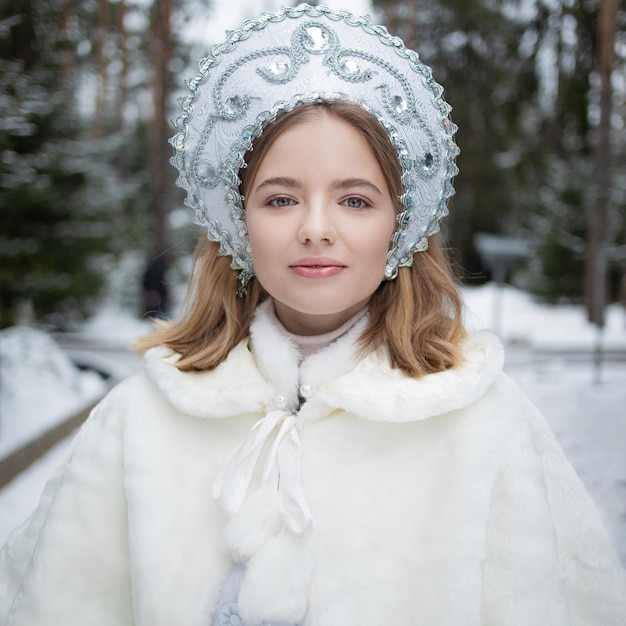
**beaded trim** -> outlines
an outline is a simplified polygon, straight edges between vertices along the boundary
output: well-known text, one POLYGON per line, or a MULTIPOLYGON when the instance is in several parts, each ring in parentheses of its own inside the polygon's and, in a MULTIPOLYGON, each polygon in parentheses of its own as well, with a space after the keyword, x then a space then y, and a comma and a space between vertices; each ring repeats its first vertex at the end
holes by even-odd
POLYGON ((186 205, 195 211, 194 222, 207 228, 209 239, 220 243, 219 255, 231 255, 233 269, 238 270, 241 292, 254 274, 238 178, 239 169, 246 166, 244 156, 267 125, 281 113, 305 103, 338 99, 357 103, 377 119, 386 130, 399 156, 403 184, 402 207, 387 259, 385 279, 395 279, 399 267, 411 265, 414 253, 427 249, 427 237, 439 231, 439 221, 448 214, 447 199, 455 193, 451 182, 458 171, 454 161, 459 151, 453 138, 457 128, 449 116, 451 108, 442 97, 443 89, 432 77, 431 71, 399 38, 391 36, 383 26, 374 25, 368 16, 357 17, 347 11, 334 11, 327 7, 302 4, 297 7, 262 13, 258 19, 246 21, 239 30, 227 32, 226 41, 212 47, 208 56, 199 62, 199 71, 187 84, 190 92, 179 101, 183 112, 175 119, 176 133, 170 141, 176 150, 171 162, 179 169, 178 185, 187 191, 186 205))

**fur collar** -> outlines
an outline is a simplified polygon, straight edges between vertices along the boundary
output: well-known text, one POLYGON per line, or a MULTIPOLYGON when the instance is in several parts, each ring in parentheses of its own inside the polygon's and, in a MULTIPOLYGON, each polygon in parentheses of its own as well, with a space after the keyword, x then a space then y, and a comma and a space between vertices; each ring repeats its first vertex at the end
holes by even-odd
POLYGON ((462 346, 465 361, 457 368, 416 379, 397 369, 392 368, 383 354, 374 352, 360 358, 355 355, 356 341, 367 325, 367 316, 358 321, 349 331, 326 348, 304 360, 299 368, 297 347, 271 321, 272 300, 267 300, 259 306, 251 325, 249 340, 242 341, 216 369, 203 372, 181 372, 174 366, 179 356, 164 347, 153 348, 146 353, 145 366, 147 375, 174 407, 191 415, 208 418, 223 418, 245 413, 266 412, 277 408, 277 398, 282 397, 290 409, 297 409, 301 394, 310 398, 303 408, 303 417, 327 413, 329 409, 343 409, 361 418, 376 421, 405 422, 420 420, 469 405, 482 396, 501 372, 503 363, 503 348, 496 336, 487 330, 470 334, 462 346))

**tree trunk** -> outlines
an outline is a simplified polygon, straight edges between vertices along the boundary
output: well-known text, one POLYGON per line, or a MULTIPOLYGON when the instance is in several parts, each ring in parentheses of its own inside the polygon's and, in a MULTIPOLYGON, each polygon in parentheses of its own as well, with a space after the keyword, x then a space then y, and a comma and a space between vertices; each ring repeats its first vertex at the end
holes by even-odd
POLYGON ((150 166, 151 202, 154 218, 154 227, 153 244, 158 251, 163 251, 166 244, 165 237, 166 200, 168 196, 170 173, 169 157, 171 152, 168 141, 170 132, 167 116, 167 106, 172 87, 172 81, 169 67, 174 51, 174 45, 171 28, 171 20, 174 0, 157 0, 154 4, 150 46, 153 65, 153 74, 152 86, 154 115, 151 132, 151 159, 150 166))
POLYGON ((109 0, 98 0, 98 20, 96 38, 95 44, 96 48, 96 61, 97 87, 95 111, 93 127, 93 135, 97 138, 102 137, 104 133, 106 110, 106 99, 108 87, 108 62, 105 51, 109 33, 109 0))
POLYGON ((125 22, 126 10, 126 4, 125 0, 119 0, 117 8, 118 12, 117 20, 118 36, 118 48, 120 52, 121 63, 122 65, 117 88, 117 97, 115 114, 116 120, 116 128, 121 129, 124 123, 124 109, 128 101, 128 71, 129 67, 127 41, 127 34, 125 22))
POLYGON ((611 183, 611 122, 612 96, 611 76, 614 58, 615 24, 619 4, 619 0, 602 0, 599 11, 596 62, 596 66, 600 79, 600 119, 595 150, 592 208, 590 217, 585 274, 585 298, 589 321, 600 327, 604 326, 604 310, 607 293, 607 220, 611 183))
POLYGON ((74 48, 71 42, 70 33, 69 35, 70 28, 71 8, 67 2, 64 2, 60 8, 59 19, 59 29, 63 34, 63 55, 60 68, 61 73, 64 77, 73 74, 76 68, 76 58, 74 52, 74 48))

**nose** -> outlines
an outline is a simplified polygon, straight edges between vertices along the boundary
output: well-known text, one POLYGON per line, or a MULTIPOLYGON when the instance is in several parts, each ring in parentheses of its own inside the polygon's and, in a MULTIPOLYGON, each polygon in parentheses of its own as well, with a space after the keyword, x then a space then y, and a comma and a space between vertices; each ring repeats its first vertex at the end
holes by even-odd
POLYGON ((332 209, 324 200, 317 200, 306 205, 302 214, 302 220, 298 232, 298 238, 301 243, 318 243, 333 244, 337 239, 337 230, 332 209))

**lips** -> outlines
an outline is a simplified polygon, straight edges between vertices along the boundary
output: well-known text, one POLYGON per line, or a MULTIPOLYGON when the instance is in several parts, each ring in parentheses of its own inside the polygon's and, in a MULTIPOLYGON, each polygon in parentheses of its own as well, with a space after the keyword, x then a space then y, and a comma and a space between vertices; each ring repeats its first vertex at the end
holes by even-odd
POLYGON ((297 261, 290 266, 292 270, 296 275, 307 278, 325 278, 337 275, 347 268, 343 263, 333 259, 325 258, 305 258, 297 261))

